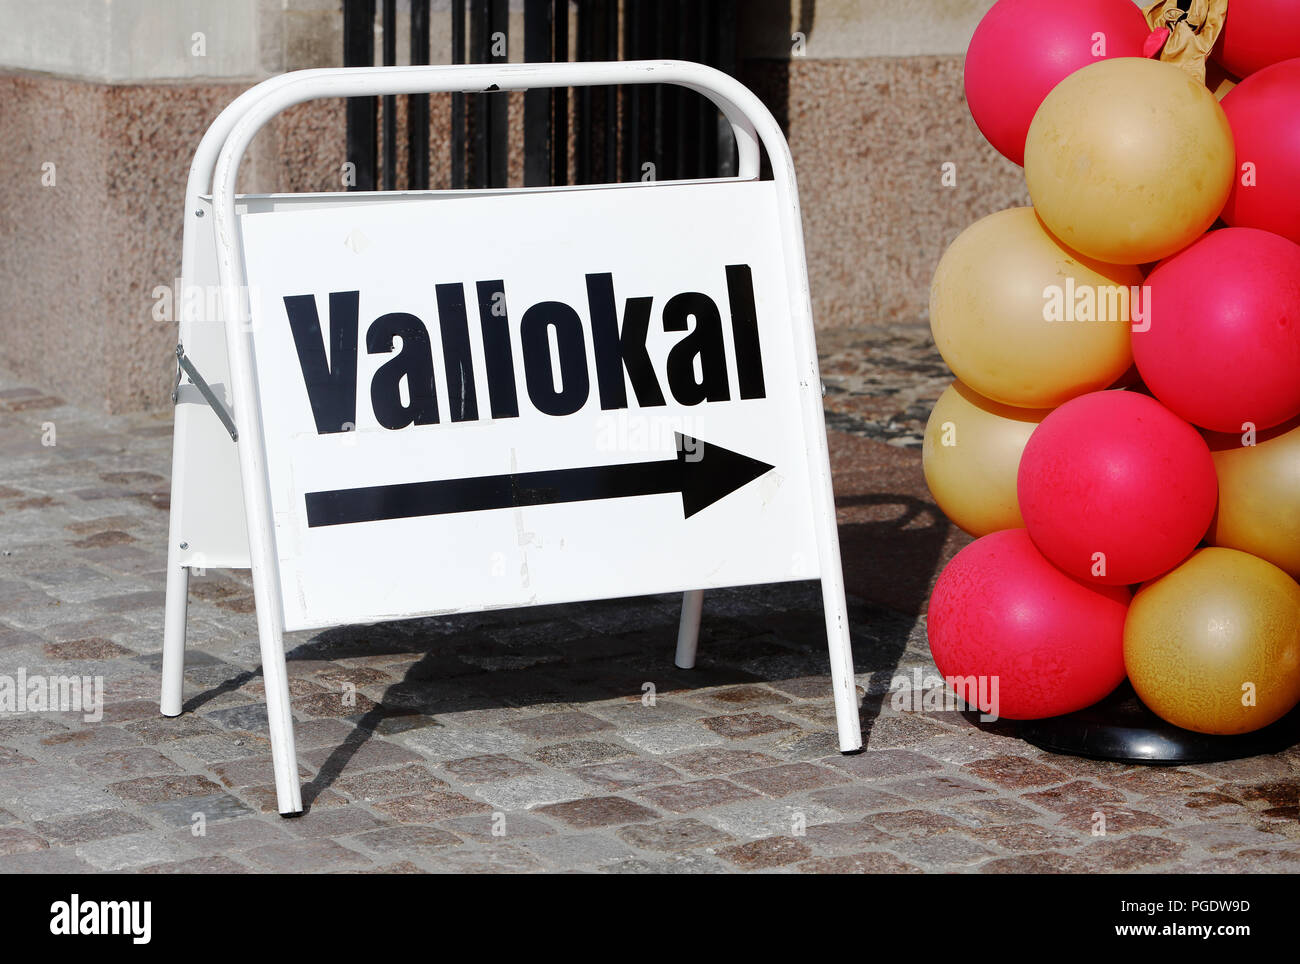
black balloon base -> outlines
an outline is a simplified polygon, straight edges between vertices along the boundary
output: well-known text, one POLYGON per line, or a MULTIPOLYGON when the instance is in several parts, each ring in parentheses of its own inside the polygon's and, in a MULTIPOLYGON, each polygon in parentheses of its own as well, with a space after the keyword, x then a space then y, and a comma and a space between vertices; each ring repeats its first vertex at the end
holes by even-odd
POLYGON ((1222 761, 1278 752, 1300 742, 1300 707, 1268 727, 1250 733, 1233 736, 1216 736, 1189 731, 1165 722, 1143 705, 1127 681, 1107 698, 1092 706, 1074 713, 1045 719, 1018 722, 1019 737, 1049 752, 1097 759, 1152 765, 1174 765, 1222 761))

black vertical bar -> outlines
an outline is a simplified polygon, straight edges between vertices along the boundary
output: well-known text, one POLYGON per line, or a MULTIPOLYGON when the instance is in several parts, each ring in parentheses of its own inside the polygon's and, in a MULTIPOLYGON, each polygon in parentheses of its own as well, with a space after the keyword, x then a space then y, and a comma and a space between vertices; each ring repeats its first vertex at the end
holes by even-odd
MULTIPOLYGON (((383 99, 383 190, 396 190, 396 96, 386 94, 383 99)), ((383 66, 394 66, 396 62, 395 0, 383 0, 382 15, 383 66)))
MULTIPOLYGON (((654 88, 653 158, 655 168, 654 180, 667 180, 675 178, 675 171, 671 169, 668 146, 675 133, 676 122, 676 98, 673 90, 665 90, 664 85, 657 84, 654 88)), ((670 40, 673 30, 672 15, 675 11, 674 0, 660 0, 655 6, 655 28, 652 56, 656 58, 673 57, 673 52, 670 40)))
MULTIPOLYGON (((480 93, 473 96, 473 171, 472 188, 505 187, 507 179, 507 141, 508 103, 503 94, 480 93)), ((507 59, 506 49, 494 52, 499 40, 501 49, 506 46, 508 23, 507 0, 473 0, 471 8, 470 41, 473 63, 504 63, 507 59)))
MULTIPOLYGON (((671 127, 673 174, 674 178, 687 178, 695 175, 690 167, 691 154, 688 141, 693 131, 693 109, 698 95, 679 84, 671 88, 675 116, 671 127)), ((691 16, 692 0, 677 0, 673 14, 673 27, 671 33, 673 50, 668 56, 678 59, 695 60, 692 49, 697 41, 695 25, 691 16)))
MULTIPOLYGON (((601 181, 608 183, 618 181, 617 146, 619 88, 611 85, 605 88, 604 109, 604 155, 601 181)), ((612 3, 605 6, 604 59, 608 61, 619 61, 618 43, 619 32, 617 3, 612 3)))
MULTIPOLYGON (((719 0, 718 23, 718 51, 715 67, 734 77, 737 72, 737 13, 736 0, 719 0)), ((718 176, 726 177, 735 176, 737 169, 737 162, 734 138, 730 123, 719 113, 717 117, 717 161, 716 168, 718 176)))
MULTIPOLYGON (((487 126, 485 119, 486 108, 484 94, 468 95, 468 112, 472 120, 471 163, 467 187, 482 188, 487 185, 487 163, 488 159, 487 126)), ((486 61, 489 42, 487 38, 489 0, 470 0, 469 49, 467 61, 471 63, 481 63, 486 61)))
MULTIPOLYGON (((550 135, 550 113, 551 91, 545 88, 533 88, 524 93, 524 186, 544 186, 550 183, 551 140, 550 135)), ((524 61, 529 62, 548 62, 552 60, 551 43, 554 0, 525 0, 524 13, 524 61)))
MULTIPOLYGON (((491 187, 506 187, 508 182, 508 113, 509 103, 507 93, 483 95, 488 107, 490 155, 488 174, 491 187)), ((489 59, 492 63, 508 63, 508 36, 509 22, 508 0, 491 0, 489 31, 489 59), (499 53, 492 53, 491 48, 496 46, 495 39, 499 35, 501 39, 499 53)))
MULTIPOLYGON (((711 146, 716 147, 715 123, 715 112, 710 101, 696 94, 693 98, 694 104, 694 124, 690 134, 694 155, 692 159, 693 177, 714 177, 716 172, 711 161, 711 146)), ((714 9, 716 5, 715 0, 703 0, 698 5, 696 28, 698 61, 710 65, 713 59, 714 9)))
MULTIPOLYGON (((556 87, 551 90, 551 185, 564 185, 568 183, 568 88, 556 87)), ((568 62, 568 0, 555 0, 553 18, 552 59, 557 62, 568 62)))
MULTIPOLYGON (((630 182, 638 179, 641 154, 641 139, 642 109, 644 89, 643 85, 628 85, 623 88, 622 144, 623 166, 622 180, 630 182)), ((641 25, 642 21, 641 0, 623 0, 623 59, 631 61, 642 59, 641 25)))
MULTIPOLYGON (((408 188, 414 190, 426 190, 429 186, 429 98, 427 94, 415 94, 408 97, 408 188)), ((410 62, 414 65, 428 64, 430 60, 430 45, 429 0, 411 0, 410 43, 410 62)))
MULTIPOLYGON (((346 100, 346 143, 347 161, 354 166, 355 182, 347 185, 349 190, 371 191, 375 189, 377 133, 375 97, 353 97, 346 100)), ((370 67, 374 65, 374 0, 346 0, 344 7, 344 65, 351 67, 370 67)))
MULTIPOLYGON (((575 184, 591 184, 592 114, 591 86, 584 86, 576 89, 575 132, 575 184)), ((592 0, 578 0, 577 11, 577 37, 576 60, 581 62, 592 61, 592 38, 594 13, 592 0)))
MULTIPOLYGON (((454 92, 451 98, 450 166, 451 188, 462 189, 466 186, 466 99, 464 93, 454 92)), ((465 64, 465 0, 451 0, 451 64, 465 64)))

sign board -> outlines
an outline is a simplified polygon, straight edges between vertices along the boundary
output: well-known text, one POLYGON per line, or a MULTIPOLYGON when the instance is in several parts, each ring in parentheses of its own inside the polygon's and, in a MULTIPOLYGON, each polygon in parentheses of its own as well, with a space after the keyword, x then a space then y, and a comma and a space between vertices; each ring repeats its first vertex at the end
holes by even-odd
POLYGON ((284 815, 302 811, 283 632, 422 615, 684 591, 676 663, 693 666, 704 589, 814 578, 820 579, 839 745, 847 753, 862 745, 793 166, 780 128, 760 101, 733 78, 701 65, 675 62, 500 64, 308 70, 272 78, 242 94, 215 119, 196 151, 187 186, 182 272, 184 287, 218 292, 220 311, 186 306, 181 317, 161 697, 163 715, 181 714, 190 567, 251 567, 278 807, 284 815), (737 150, 737 176, 703 181, 464 191, 237 196, 240 162, 257 132, 282 110, 312 98, 675 83, 707 96, 729 121, 737 150), (770 161, 772 180, 759 178, 760 145, 770 161))
POLYGON ((772 183, 741 184, 691 183, 576 193, 532 192, 464 200, 411 201, 351 210, 311 210, 244 215, 243 221, 254 347, 286 630, 438 612, 529 605, 816 577, 817 559, 785 277, 772 183))

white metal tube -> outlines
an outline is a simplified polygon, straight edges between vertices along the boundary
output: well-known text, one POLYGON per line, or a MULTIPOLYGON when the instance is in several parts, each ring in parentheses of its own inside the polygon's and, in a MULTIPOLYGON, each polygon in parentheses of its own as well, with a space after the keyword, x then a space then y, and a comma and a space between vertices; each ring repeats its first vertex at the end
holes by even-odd
POLYGON ((675 658, 675 666, 684 669, 691 669, 695 666, 698 648, 698 640, 704 594, 702 590, 691 590, 683 593, 683 598, 675 658))
POLYGON ((787 265, 792 266, 790 308, 793 327, 806 333, 793 344, 800 373, 809 464, 820 478, 811 479, 840 747, 847 752, 861 745, 822 408, 796 185, 789 149, 775 119, 756 96, 732 77, 695 63, 644 62, 478 65, 304 71, 282 77, 235 121, 220 153, 213 176, 213 202, 218 260, 239 439, 238 446, 263 659, 280 812, 300 810, 282 639, 283 617, 275 571, 277 562, 265 465, 265 452, 248 327, 249 309, 244 296, 246 277, 235 209, 235 181, 241 160, 257 130, 284 108, 315 98, 431 92, 523 90, 533 87, 668 83, 691 87, 717 104, 736 129, 741 170, 756 172, 759 141, 766 148, 773 167, 787 265))

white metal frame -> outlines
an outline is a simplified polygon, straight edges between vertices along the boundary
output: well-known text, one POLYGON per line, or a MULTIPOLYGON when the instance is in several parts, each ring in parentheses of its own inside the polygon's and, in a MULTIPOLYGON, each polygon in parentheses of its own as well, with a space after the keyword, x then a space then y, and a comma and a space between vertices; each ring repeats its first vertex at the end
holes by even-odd
MULTIPOLYGON (((257 383, 253 367, 245 268, 237 218, 236 178, 242 158, 255 134, 278 113, 295 104, 318 98, 444 92, 518 91, 531 88, 662 83, 687 87, 710 99, 731 123, 738 150, 738 180, 758 179, 760 143, 770 160, 779 206, 806 443, 840 750, 851 753, 862 746, 814 336, 795 174, 788 145, 774 118, 754 94, 729 75, 702 65, 678 61, 436 66, 323 69, 292 72, 258 84, 233 101, 210 126, 196 152, 187 182, 182 281, 194 276, 199 231, 214 230, 235 423, 238 431, 237 451, 253 581, 279 811, 288 816, 302 811, 283 642, 283 619, 257 383), (210 187, 213 224, 209 230, 202 220, 210 187)), ((173 459, 173 492, 169 538, 161 710, 166 717, 181 713, 189 569, 178 521, 186 487, 179 471, 189 439, 178 416, 173 459)), ((685 592, 675 662, 686 669, 694 666, 703 591, 685 592)))

